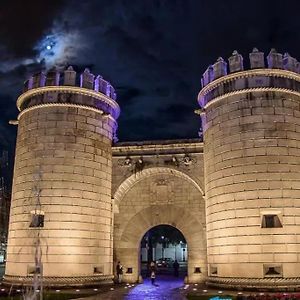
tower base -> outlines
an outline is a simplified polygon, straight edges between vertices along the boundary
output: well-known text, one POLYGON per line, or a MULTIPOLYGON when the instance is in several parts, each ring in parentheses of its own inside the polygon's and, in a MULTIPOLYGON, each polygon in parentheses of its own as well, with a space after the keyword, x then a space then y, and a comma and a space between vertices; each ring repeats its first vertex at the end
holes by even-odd
MULTIPOLYGON (((86 276, 64 277, 42 277, 41 280, 44 287, 60 287, 64 288, 71 287, 83 286, 87 287, 113 283, 114 275, 96 275, 94 276, 86 276)), ((16 286, 32 286, 34 278, 33 276, 17 276, 5 275, 3 279, 3 284, 11 286, 11 285, 16 286)))
POLYGON ((272 291, 300 291, 300 277, 290 278, 237 278, 215 277, 208 277, 206 284, 211 287, 221 288, 225 289, 244 290, 272 291))

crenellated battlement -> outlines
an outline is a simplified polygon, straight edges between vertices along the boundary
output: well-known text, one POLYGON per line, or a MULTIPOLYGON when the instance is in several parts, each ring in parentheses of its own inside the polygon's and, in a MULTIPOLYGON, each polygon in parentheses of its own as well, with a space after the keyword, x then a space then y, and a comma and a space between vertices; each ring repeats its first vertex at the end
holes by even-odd
MULTIPOLYGON (((279 53, 274 49, 270 51, 266 58, 265 57, 264 53, 260 51, 255 47, 249 55, 249 61, 250 69, 260 69, 264 68, 275 69, 279 69, 291 71, 300 74, 300 63, 293 57, 292 57, 287 53, 283 54, 279 53)), ((242 55, 235 50, 229 58, 227 62, 220 56, 214 64, 209 66, 203 74, 201 82, 203 88, 211 82, 219 78, 227 75, 245 70, 245 68, 242 55)))
POLYGON ((24 84, 23 92, 17 100, 17 106, 20 112, 33 107, 37 107, 41 105, 66 105, 85 106, 111 116, 112 118, 117 119, 120 113, 120 109, 118 104, 116 101, 116 92, 112 85, 107 81, 103 79, 100 75, 96 76, 89 71, 89 69, 85 69, 83 73, 79 74, 70 66, 64 72, 60 72, 54 69, 50 70, 46 73, 42 72, 37 73, 30 77, 24 84))
POLYGON ((219 57, 215 63, 207 68, 202 77, 202 89, 199 93, 198 100, 200 107, 203 108, 213 100, 216 101, 229 95, 253 92, 258 91, 262 92, 287 91, 296 93, 300 93, 300 63, 294 58, 287 53, 283 54, 277 53, 275 49, 272 49, 265 59, 264 53, 255 48, 249 55, 249 64, 250 68, 245 68, 244 61, 242 55, 235 50, 227 63, 223 58, 219 57))
POLYGON ((235 50, 227 61, 220 58, 204 72, 202 83, 202 88, 198 95, 199 109, 195 111, 201 117, 201 128, 199 133, 203 136, 203 152, 205 203, 207 238, 207 255, 208 275, 206 285, 220 288, 229 287, 242 290, 248 287, 255 289, 278 290, 291 289, 300 285, 300 256, 295 256, 288 260, 290 243, 295 235, 300 234, 300 188, 299 164, 300 150, 300 63, 288 54, 281 54, 272 49, 267 56, 255 48, 249 55, 249 61, 235 50), (273 239, 277 234, 281 239, 273 239), (268 225, 269 217, 273 223, 268 225))
POLYGON ((76 86, 96 91, 102 93, 108 97, 114 100, 117 98, 115 90, 113 86, 100 75, 96 76, 90 72, 90 70, 86 68, 83 73, 79 74, 75 71, 72 66, 69 66, 64 72, 60 72, 54 69, 50 70, 46 73, 42 71, 33 75, 29 79, 24 82, 24 87, 23 92, 36 88, 48 86, 76 86))

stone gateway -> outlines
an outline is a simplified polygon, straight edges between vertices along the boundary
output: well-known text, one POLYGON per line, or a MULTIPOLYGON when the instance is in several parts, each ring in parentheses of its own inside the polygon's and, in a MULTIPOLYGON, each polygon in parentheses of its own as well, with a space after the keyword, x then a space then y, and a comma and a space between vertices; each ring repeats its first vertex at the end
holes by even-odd
POLYGON ((116 263, 121 260, 123 267, 123 282, 137 282, 140 276, 140 243, 143 236, 152 227, 163 224, 174 226, 185 236, 188 247, 188 283, 205 282, 212 286, 235 288, 297 289, 300 284, 300 72, 300 65, 294 57, 271 50, 266 60, 263 53, 255 49, 249 56, 249 69, 245 68, 242 56, 235 50, 227 62, 220 58, 204 72, 198 100, 201 109, 195 111, 201 116, 202 126, 199 139, 171 140, 148 142, 112 143, 116 140, 117 120, 120 112, 114 88, 100 76, 95 77, 87 69, 77 78, 76 72, 70 67, 62 74, 53 70, 35 75, 25 82, 24 91, 17 101, 19 111, 17 139, 5 280, 6 284, 31 284, 33 276, 39 276, 47 286, 91 285, 112 280, 116 263))

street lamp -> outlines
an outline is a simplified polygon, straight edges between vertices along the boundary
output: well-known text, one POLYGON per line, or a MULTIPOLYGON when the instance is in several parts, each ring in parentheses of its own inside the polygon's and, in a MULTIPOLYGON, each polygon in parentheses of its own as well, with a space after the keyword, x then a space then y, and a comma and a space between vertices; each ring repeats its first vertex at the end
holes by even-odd
POLYGON ((164 259, 164 236, 161 236, 162 242, 162 259, 164 259))

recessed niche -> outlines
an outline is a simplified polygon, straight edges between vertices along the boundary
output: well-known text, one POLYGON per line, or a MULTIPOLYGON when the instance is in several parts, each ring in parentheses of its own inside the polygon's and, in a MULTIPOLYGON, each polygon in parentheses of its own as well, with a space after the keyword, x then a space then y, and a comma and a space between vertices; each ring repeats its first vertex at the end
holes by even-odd
POLYGON ((218 274, 218 268, 215 266, 210 266, 210 274, 213 276, 217 276, 218 274))
POLYGON ((29 227, 34 228, 40 228, 44 227, 44 212, 38 211, 32 211, 31 214, 31 221, 29 227))
POLYGON ((271 265, 265 265, 263 266, 264 270, 264 277, 282 277, 282 267, 281 265, 277 265, 271 264, 273 265, 269 264, 271 265))
POLYGON ((27 271, 28 275, 32 275, 39 274, 43 273, 41 271, 42 267, 41 266, 29 265, 27 267, 27 271))
POLYGON ((103 267, 99 266, 95 266, 97 267, 94 267, 94 274, 103 274, 103 267))
POLYGON ((282 226, 282 224, 278 216, 279 215, 273 214, 266 214, 262 216, 262 222, 261 227, 264 228, 281 228, 282 226))

